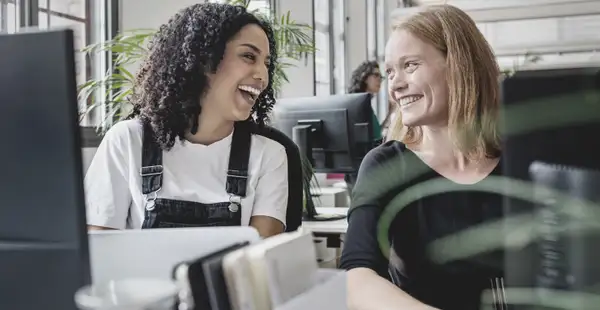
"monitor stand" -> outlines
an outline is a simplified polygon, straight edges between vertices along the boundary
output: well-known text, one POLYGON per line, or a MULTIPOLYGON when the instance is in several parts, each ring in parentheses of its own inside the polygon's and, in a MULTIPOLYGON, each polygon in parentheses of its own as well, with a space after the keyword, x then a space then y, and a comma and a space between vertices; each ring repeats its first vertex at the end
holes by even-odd
MULTIPOLYGON (((313 164, 311 140, 312 131, 318 127, 319 127, 319 122, 311 124, 302 124, 293 127, 293 132, 292 139, 298 147, 301 154, 305 154, 310 163, 313 164)), ((303 221, 333 221, 346 218, 346 215, 334 214, 318 214, 312 202, 305 206, 305 211, 303 215, 303 221)))

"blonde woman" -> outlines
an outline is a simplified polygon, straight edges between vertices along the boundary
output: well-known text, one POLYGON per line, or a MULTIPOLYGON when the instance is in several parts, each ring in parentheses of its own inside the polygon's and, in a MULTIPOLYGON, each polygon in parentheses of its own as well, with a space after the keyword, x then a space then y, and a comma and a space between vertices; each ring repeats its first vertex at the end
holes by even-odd
POLYGON ((399 105, 397 118, 388 135, 389 141, 369 153, 363 161, 353 193, 352 206, 348 216, 349 225, 340 266, 348 271, 348 294, 350 309, 423 309, 466 310, 479 309, 482 292, 491 289, 497 293, 502 290, 503 274, 502 253, 494 252, 458 260, 448 260, 444 254, 460 251, 469 243, 465 239, 439 251, 443 238, 502 218, 502 196, 475 191, 475 187, 491 175, 500 174, 500 142, 496 128, 499 106, 498 67, 491 48, 468 15, 457 8, 447 5, 429 6, 409 18, 395 22, 386 49, 385 58, 390 97, 399 105), (395 197, 431 180, 436 180, 455 190, 432 195, 426 195, 427 188, 417 189, 417 198, 396 213, 389 215, 386 210, 399 206, 390 203, 395 197), (383 238, 378 238, 378 223, 390 222, 383 232, 383 238), (390 249, 389 260, 384 253, 386 244, 390 249))

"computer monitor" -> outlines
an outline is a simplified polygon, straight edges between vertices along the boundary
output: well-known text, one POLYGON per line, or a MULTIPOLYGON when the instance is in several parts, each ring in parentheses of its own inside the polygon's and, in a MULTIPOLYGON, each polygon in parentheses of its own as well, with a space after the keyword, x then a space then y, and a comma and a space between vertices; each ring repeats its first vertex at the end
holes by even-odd
POLYGON ((57 30, 19 33, 0 36, 0 139, 2 143, 0 185, 0 308, 25 310, 50 309, 72 310, 77 309, 74 300, 75 291, 90 282, 90 271, 86 228, 81 150, 76 89, 73 34, 72 30, 57 30))
POLYGON ((274 108, 272 120, 272 125, 293 139, 310 162, 317 173, 356 173, 364 156, 375 144, 373 130, 373 112, 371 106, 371 95, 366 93, 283 99, 278 101, 274 108))
MULTIPOLYGON (((358 93, 315 97, 280 99, 275 106, 272 118, 272 125, 294 140, 301 151, 313 166, 313 171, 317 173, 337 173, 356 174, 364 157, 377 143, 374 138, 373 115, 371 104, 372 95, 365 93, 358 93)), ((344 218, 340 215, 319 215, 310 201, 306 205, 306 215, 305 220, 332 220, 344 218)))
MULTIPOLYGON (((563 67, 528 69, 522 69, 504 80, 501 85, 504 136, 502 157, 504 176, 521 181, 532 182, 529 169, 532 164, 537 161, 553 164, 592 169, 600 168, 600 74, 600 67, 563 67)), ((528 287, 536 286, 535 276, 534 272, 537 268, 539 254, 536 244, 530 244, 528 247, 510 250, 505 259, 507 286, 528 287)), ((504 214, 509 217, 534 212, 536 206, 533 202, 506 196, 504 214)), ((518 183, 506 182, 507 190, 511 192, 524 190, 518 183)), ((535 192, 526 193, 533 197, 535 192)))

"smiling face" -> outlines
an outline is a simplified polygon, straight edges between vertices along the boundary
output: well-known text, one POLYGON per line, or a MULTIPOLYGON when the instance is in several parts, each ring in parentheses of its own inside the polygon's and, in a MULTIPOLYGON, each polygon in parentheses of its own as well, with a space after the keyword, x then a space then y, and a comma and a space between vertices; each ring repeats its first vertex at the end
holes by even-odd
POLYGON ((446 76, 446 60, 444 54, 432 45, 427 43, 405 30, 400 29, 392 32, 385 49, 385 55, 386 73, 388 77, 389 95, 398 105, 403 125, 411 127, 420 126, 447 126, 449 99, 448 84, 446 76))
POLYGON ((211 113, 211 118, 219 117, 226 121, 239 121, 248 119, 252 112, 253 107, 258 97, 267 86, 269 82, 268 67, 270 60, 269 42, 266 34, 260 26, 254 24, 250 24, 245 26, 227 43, 223 57, 215 73, 208 74, 210 87, 202 101, 203 113, 211 113))

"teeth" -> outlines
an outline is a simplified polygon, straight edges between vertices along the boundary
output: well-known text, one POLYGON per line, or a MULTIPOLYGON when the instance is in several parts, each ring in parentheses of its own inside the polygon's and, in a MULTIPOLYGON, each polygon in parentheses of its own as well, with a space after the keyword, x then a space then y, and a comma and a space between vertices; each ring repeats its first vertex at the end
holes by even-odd
POLYGON ((399 102, 400 106, 404 106, 416 101, 422 98, 422 96, 418 95, 414 96, 409 96, 401 98, 399 102))
POLYGON ((238 86, 238 89, 245 91, 251 94, 256 98, 262 92, 258 89, 250 86, 245 85, 242 85, 238 86))

